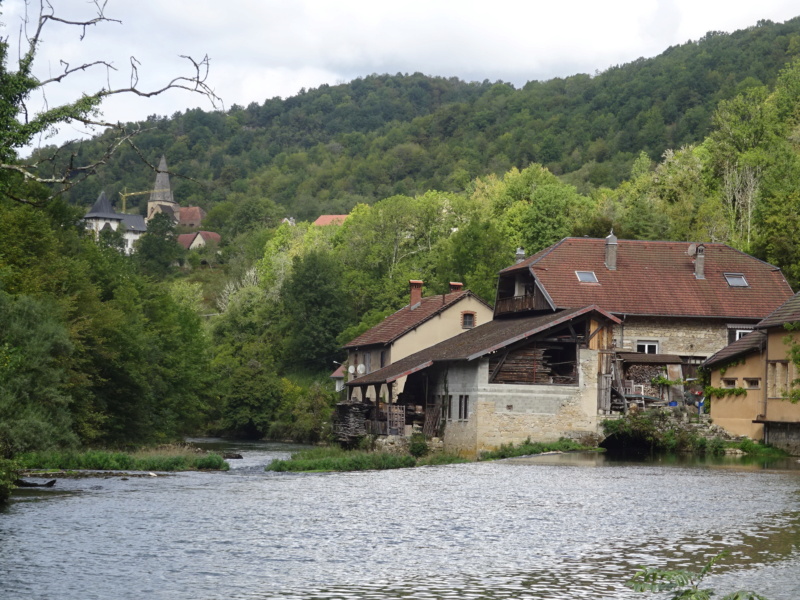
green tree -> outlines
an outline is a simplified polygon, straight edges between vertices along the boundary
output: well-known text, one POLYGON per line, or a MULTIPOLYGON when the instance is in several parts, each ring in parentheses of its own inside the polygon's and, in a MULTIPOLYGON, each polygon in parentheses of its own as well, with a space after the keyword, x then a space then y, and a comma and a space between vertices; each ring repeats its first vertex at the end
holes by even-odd
POLYGON ((149 221, 147 232, 138 240, 136 247, 135 258, 143 272, 158 277, 164 277, 170 272, 173 266, 185 253, 184 249, 177 243, 177 237, 172 219, 166 213, 158 213, 149 221))

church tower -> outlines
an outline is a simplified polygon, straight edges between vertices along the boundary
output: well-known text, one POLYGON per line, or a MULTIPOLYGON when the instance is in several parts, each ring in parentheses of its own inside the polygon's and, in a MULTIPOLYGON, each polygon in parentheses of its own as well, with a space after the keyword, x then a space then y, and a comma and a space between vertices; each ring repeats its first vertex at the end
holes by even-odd
POLYGON ((174 223, 178 223, 180 219, 180 208, 177 202, 175 202, 170 186, 168 171, 165 156, 162 155, 158 168, 154 188, 151 193, 147 208, 147 220, 152 219, 157 213, 164 213, 170 216, 174 223))

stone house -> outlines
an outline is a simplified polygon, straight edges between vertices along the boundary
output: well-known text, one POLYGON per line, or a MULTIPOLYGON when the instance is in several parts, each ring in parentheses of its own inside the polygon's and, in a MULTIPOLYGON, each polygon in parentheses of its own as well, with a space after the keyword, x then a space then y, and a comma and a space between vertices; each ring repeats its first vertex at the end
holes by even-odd
POLYGON ((177 242, 187 250, 197 250, 204 247, 209 244, 219 244, 221 240, 221 235, 215 232, 201 231, 191 233, 181 234, 177 236, 177 242))
POLYGON ((684 364, 684 376, 691 377, 700 363, 729 343, 751 331, 757 323, 791 297, 792 291, 779 269, 729 246, 717 243, 693 244, 684 242, 619 240, 612 234, 605 238, 566 238, 528 258, 520 255, 518 262, 500 272, 495 307, 495 317, 529 311, 549 311, 595 304, 621 320, 614 328, 614 346, 621 351, 681 356, 684 364))
POLYGON ((711 356, 703 365, 710 370, 710 385, 720 390, 730 390, 729 394, 722 392, 711 399, 711 416, 715 424, 736 435, 744 435, 785 449, 794 454, 800 454, 800 404, 791 401, 790 393, 800 391, 800 374, 791 356, 792 347, 800 342, 800 330, 787 329, 787 325, 800 324, 800 295, 796 295, 757 324, 755 330, 711 356))
MULTIPOLYGON (((352 379, 372 372, 389 365, 405 357, 492 319, 492 309, 489 305, 458 282, 450 282, 450 293, 433 296, 423 297, 423 281, 412 279, 409 283, 410 289, 409 304, 387 317, 383 321, 344 345, 348 353, 347 364, 348 378, 352 379)), ((393 382, 393 390, 379 389, 362 396, 360 391, 355 391, 355 398, 375 401, 376 397, 391 395, 395 397, 402 392, 405 378, 393 382)))
POLYGON ((118 213, 114 210, 111 203, 106 196, 105 192, 101 192, 97 200, 82 219, 89 230, 98 238, 102 231, 119 231, 122 235, 124 243, 124 250, 127 255, 135 252, 134 243, 146 232, 147 228, 144 218, 140 215, 134 215, 118 213))
POLYGON ((543 313, 511 316, 488 322, 347 383, 351 395, 359 389, 364 397, 372 390, 388 387, 399 378, 407 378, 403 392, 396 397, 391 395, 363 412, 367 432, 382 432, 381 423, 385 422, 389 434, 408 435, 415 430, 423 431, 428 437, 442 436, 446 450, 468 456, 509 443, 520 443, 529 437, 541 441, 554 441, 562 437, 577 437, 596 433, 598 428, 598 374, 611 348, 612 328, 620 320, 596 306, 543 313))

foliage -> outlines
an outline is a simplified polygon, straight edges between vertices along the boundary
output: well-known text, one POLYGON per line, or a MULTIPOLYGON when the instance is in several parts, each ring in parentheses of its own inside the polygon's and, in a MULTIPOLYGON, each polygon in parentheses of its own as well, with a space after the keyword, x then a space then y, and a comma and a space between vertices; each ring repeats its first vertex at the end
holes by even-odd
MULTIPOLYGON (((637 592, 671 592, 670 600, 709 600, 714 593, 712 589, 700 587, 716 562, 728 552, 723 552, 711 558, 699 572, 684 570, 665 570, 654 568, 643 568, 634 574, 632 579, 626 582, 626 586, 637 592)), ((767 600, 763 597, 751 591, 737 591, 724 596, 721 600, 767 600)))
POLYGON ((705 455, 724 454, 725 445, 721 440, 715 439, 709 440, 682 426, 671 417, 668 410, 649 410, 641 412, 630 412, 619 419, 606 419, 601 424, 606 438, 601 445, 610 451, 632 453, 670 453, 685 452, 705 455))
POLYGON ((403 456, 382 452, 347 451, 333 447, 301 452, 292 456, 290 460, 275 460, 266 466, 265 470, 278 472, 293 471, 349 471, 380 470, 412 467, 416 465, 416 458, 407 455, 403 456))
MULTIPOLYGON (((186 111, 168 118, 155 116, 140 125, 145 129, 137 138, 137 145, 152 162, 164 152, 176 170, 196 179, 177 183, 174 192, 189 203, 211 208, 236 194, 250 198, 269 198, 297 220, 312 220, 320 214, 344 214, 360 203, 370 204, 395 195, 418 196, 429 190, 465 192, 476 178, 540 163, 559 176, 566 174, 580 192, 617 185, 629 175, 632 164, 641 151, 655 161, 667 150, 699 143, 711 131, 714 112, 721 100, 729 100, 751 88, 774 86, 780 70, 796 53, 791 44, 800 30, 798 18, 782 23, 765 22, 730 34, 711 32, 702 38, 669 48, 657 57, 615 66, 594 75, 580 74, 543 81, 530 81, 519 90, 504 82, 465 82, 454 78, 428 77, 421 74, 373 75, 339 85, 324 85, 285 99, 275 98, 222 112, 186 111)), ((131 177, 125 170, 132 157, 121 152, 109 162, 92 189, 74 190, 71 201, 87 206, 102 188, 114 194, 127 184, 130 189, 147 189, 143 174, 131 177)), ((98 153, 105 140, 97 140, 82 149, 89 157, 98 153)))
POLYGON ((19 467, 17 463, 0 455, 0 506, 7 501, 12 489, 15 487, 14 483, 18 476, 19 467))
POLYGON ((704 387, 704 395, 709 398, 723 398, 729 396, 742 396, 747 394, 747 389, 742 387, 724 388, 720 388, 709 386, 704 387))
POLYGON ((154 471, 219 470, 228 470, 229 466, 218 454, 174 453, 161 453, 145 452, 140 454, 94 450, 80 451, 44 451, 19 454, 17 458, 20 469, 97 470, 154 471))
POLYGON ((729 447, 737 448, 750 456, 762 458, 781 458, 787 456, 787 452, 772 446, 746 438, 738 442, 730 442, 729 447))
POLYGON ((424 434, 420 433, 413 433, 409 440, 409 453, 414 457, 418 459, 423 457, 429 453, 429 448, 424 434))
POLYGON ((480 460, 494 460, 522 456, 540 454, 550 452, 596 451, 597 448, 585 446, 573 440, 565 438, 561 438, 556 442, 532 442, 529 438, 518 445, 510 444, 503 444, 499 449, 492 451, 486 451, 481 453, 480 460))
POLYGON ((470 462, 469 460, 458 455, 442 452, 435 452, 417 459, 416 466, 437 466, 453 464, 460 464, 470 462))

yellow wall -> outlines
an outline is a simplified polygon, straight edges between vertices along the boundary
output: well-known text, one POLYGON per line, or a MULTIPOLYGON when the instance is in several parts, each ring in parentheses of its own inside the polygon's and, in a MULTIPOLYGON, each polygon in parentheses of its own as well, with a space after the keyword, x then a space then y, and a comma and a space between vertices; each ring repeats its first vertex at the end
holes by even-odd
POLYGON ((745 379, 758 379, 758 388, 748 390, 745 396, 726 396, 722 398, 714 397, 710 400, 710 415, 713 423, 721 427, 733 435, 746 436, 755 440, 763 440, 763 425, 752 422, 763 410, 765 375, 764 369, 765 361, 765 353, 754 353, 744 358, 744 364, 729 365, 723 375, 719 368, 711 372, 711 387, 722 388, 727 387, 722 380, 734 380, 733 387, 748 388, 745 379))

